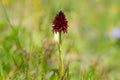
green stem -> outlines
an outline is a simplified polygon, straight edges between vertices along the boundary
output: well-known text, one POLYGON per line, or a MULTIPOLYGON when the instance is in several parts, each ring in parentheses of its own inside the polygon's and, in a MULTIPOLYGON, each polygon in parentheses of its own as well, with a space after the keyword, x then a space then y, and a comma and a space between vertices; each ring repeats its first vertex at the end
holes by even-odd
POLYGON ((61 32, 59 32, 59 41, 58 45, 59 51, 59 76, 60 80, 62 79, 63 69, 63 64, 62 51, 62 41, 61 36, 61 32))

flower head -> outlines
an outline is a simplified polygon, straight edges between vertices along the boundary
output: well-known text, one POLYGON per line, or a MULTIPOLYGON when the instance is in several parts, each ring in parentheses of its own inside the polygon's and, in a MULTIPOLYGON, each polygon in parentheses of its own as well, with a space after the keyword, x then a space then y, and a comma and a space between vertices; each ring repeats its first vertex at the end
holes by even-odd
POLYGON ((66 33, 67 32, 68 22, 63 12, 61 11, 55 16, 52 27, 52 31, 56 33, 57 32, 61 32, 66 33))

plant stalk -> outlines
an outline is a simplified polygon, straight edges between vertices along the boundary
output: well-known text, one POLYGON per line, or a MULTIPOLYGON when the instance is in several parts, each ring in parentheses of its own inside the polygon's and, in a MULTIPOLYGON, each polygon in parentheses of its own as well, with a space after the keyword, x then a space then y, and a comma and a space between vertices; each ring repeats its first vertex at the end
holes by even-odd
POLYGON ((63 67, 63 63, 62 50, 62 45, 61 32, 59 32, 59 41, 58 45, 59 51, 59 79, 61 80, 62 79, 63 71, 64 71, 63 67))

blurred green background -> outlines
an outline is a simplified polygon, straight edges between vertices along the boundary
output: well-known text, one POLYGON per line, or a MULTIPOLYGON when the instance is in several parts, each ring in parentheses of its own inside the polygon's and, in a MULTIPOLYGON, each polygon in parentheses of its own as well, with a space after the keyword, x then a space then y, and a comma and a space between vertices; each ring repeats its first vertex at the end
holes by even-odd
POLYGON ((68 33, 63 34, 63 43, 62 47, 63 49, 64 63, 66 66, 69 62, 70 67, 70 71, 71 79, 69 80, 120 80, 120 0, 0 0, 0 80, 24 80, 26 75, 26 67, 30 69, 28 71, 29 80, 41 80, 42 76, 47 80, 56 80, 53 75, 50 71, 58 67, 58 52, 56 43, 54 41, 54 35, 52 31, 52 22, 56 14, 61 10, 64 12, 67 18, 69 27, 68 28, 68 33))

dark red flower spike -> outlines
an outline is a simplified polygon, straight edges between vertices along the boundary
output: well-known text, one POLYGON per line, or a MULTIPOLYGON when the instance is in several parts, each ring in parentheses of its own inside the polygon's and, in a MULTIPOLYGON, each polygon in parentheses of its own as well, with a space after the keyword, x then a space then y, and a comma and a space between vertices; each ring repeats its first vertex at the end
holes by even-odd
POLYGON ((63 12, 61 11, 55 16, 52 27, 52 31, 56 33, 56 32, 60 32, 67 33, 68 23, 68 22, 63 12))

